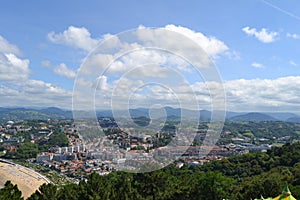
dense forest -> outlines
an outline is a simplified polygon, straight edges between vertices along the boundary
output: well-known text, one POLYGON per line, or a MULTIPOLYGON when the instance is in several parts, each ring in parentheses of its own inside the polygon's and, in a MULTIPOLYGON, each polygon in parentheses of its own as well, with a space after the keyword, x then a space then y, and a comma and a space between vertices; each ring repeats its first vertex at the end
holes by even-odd
MULTIPOLYGON (((273 197, 280 194, 285 183, 288 183, 293 194, 296 198, 300 198, 300 144, 284 145, 286 146, 273 148, 266 153, 258 152, 235 156, 219 161, 214 161, 200 166, 188 168, 186 165, 180 168, 174 166, 170 166, 154 172, 137 174, 121 172, 113 172, 104 176, 93 174, 88 177, 87 181, 82 181, 78 184, 73 184, 58 186, 52 184, 44 185, 29 198, 31 200, 51 200, 68 199, 72 200, 81 199, 99 200, 106 199, 149 199, 153 200, 160 199, 207 199, 211 200, 226 199, 249 199, 262 196, 267 197, 273 197)), ((15 200, 22 199, 21 194, 17 187, 10 182, 6 182, 5 187, 0 190, 0 200, 15 199, 15 200)))

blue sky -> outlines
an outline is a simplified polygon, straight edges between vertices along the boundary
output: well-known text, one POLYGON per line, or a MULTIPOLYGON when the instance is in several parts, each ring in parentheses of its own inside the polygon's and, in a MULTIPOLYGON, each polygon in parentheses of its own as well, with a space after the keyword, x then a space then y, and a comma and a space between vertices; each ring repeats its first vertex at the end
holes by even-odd
POLYGON ((141 26, 150 27, 164 27, 171 25, 178 27, 183 27, 211 39, 213 38, 223 43, 228 49, 218 51, 213 59, 224 82, 226 92, 228 109, 238 111, 267 111, 271 110, 290 111, 296 112, 300 102, 300 40, 300 4, 297 0, 279 1, 250 0, 242 1, 234 0, 190 1, 76 1, 72 0, 60 1, 18 1, 0 1, 0 35, 2 39, 0 50, 0 72, 0 93, 3 98, 0 102, 0 106, 56 106, 70 109, 72 92, 76 72, 89 52, 88 44, 77 45, 73 41, 68 43, 66 38, 54 39, 62 33, 71 34, 70 27, 78 28, 76 30, 90 34, 87 42, 102 41, 104 34, 115 34, 141 26), (7 54, 16 56, 8 59, 7 54), (23 62, 18 65, 16 59, 23 62), (53 34, 52 40, 49 33, 53 34))

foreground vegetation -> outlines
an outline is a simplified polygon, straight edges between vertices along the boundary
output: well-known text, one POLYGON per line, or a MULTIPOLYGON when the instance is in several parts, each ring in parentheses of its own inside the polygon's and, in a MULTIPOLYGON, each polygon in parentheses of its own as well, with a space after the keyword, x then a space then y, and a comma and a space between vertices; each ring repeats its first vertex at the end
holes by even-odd
MULTIPOLYGON (((225 199, 253 199, 262 195, 265 197, 273 197, 281 193, 282 188, 285 183, 289 183, 290 188, 296 198, 300 198, 300 144, 288 144, 280 148, 276 147, 265 153, 258 152, 236 156, 220 161, 214 161, 201 166, 188 168, 184 166, 180 169, 173 166, 149 173, 135 174, 120 172, 113 172, 105 176, 101 176, 97 174, 93 174, 89 176, 87 181, 82 181, 78 184, 69 184, 61 186, 50 184, 45 184, 40 187, 40 191, 37 191, 28 199, 33 200, 49 200, 68 199, 72 200, 81 199, 181 199, 208 199, 212 200, 225 199)), ((12 184, 8 181, 4 188, 0 190, 0 199, 21 199, 20 191, 12 184)))

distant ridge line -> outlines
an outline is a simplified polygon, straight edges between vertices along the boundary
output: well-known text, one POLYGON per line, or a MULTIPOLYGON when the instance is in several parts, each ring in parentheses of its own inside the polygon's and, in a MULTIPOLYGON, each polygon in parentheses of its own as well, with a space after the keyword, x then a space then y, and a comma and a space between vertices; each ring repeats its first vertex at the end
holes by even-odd
MULTIPOLYGON (((16 119, 25 120, 35 119, 39 120, 56 119, 73 119, 73 112, 70 110, 66 110, 59 108, 55 107, 41 108, 26 108, 20 107, 12 108, 0 107, 0 120, 12 120, 16 119)), ((259 121, 278 121, 293 122, 300 123, 300 116, 293 113, 287 112, 236 112, 226 111, 226 121, 236 122, 259 121)), ((181 117, 181 113, 183 110, 186 116, 199 116, 201 121, 210 121, 211 117, 211 111, 205 110, 192 110, 175 108, 169 107, 165 107, 166 112, 167 116, 171 117, 181 117)), ((135 108, 137 109, 123 110, 117 112, 122 116, 127 116, 129 111, 131 118, 142 117, 149 117, 149 109, 145 108, 135 108)), ((113 112, 110 110, 97 110, 96 113, 97 117, 113 117, 113 112)), ((76 111, 79 112, 86 112, 84 111, 76 111)), ((215 112, 218 113, 218 111, 215 112)))

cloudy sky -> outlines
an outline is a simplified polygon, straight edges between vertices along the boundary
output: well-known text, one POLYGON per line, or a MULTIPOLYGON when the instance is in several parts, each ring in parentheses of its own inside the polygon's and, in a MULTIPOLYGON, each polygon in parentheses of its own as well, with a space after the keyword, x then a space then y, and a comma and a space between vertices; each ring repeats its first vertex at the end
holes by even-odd
POLYGON ((176 106, 176 102, 183 101, 193 109, 195 99, 201 108, 208 108, 212 97, 221 93, 223 88, 226 96, 226 109, 233 111, 287 111, 299 113, 300 107, 300 3, 295 0, 282 1, 260 0, 232 1, 168 1, 76 1, 72 0, 58 1, 22 1, 0 1, 0 107, 45 107, 54 106, 71 110, 74 84, 76 89, 75 94, 80 96, 80 102, 85 104, 87 99, 94 99, 91 91, 95 91, 99 108, 108 108, 110 104, 120 105, 129 101, 142 107, 144 103, 176 106), (163 28, 183 35, 190 41, 197 43, 204 51, 187 54, 201 57, 202 61, 209 57, 217 71, 222 83, 210 77, 196 76, 195 69, 179 56, 158 50, 149 50, 140 48, 149 43, 155 47, 163 47, 167 50, 172 51, 180 46, 184 49, 189 47, 188 41, 174 37, 166 37, 149 28, 149 33, 142 32, 149 27, 163 28), (109 49, 134 50, 116 59, 117 52, 100 52, 104 41, 109 41, 109 49), (122 32, 132 30, 132 32, 143 44, 129 42, 122 32), (104 69, 101 64, 112 62, 111 66, 104 69))

